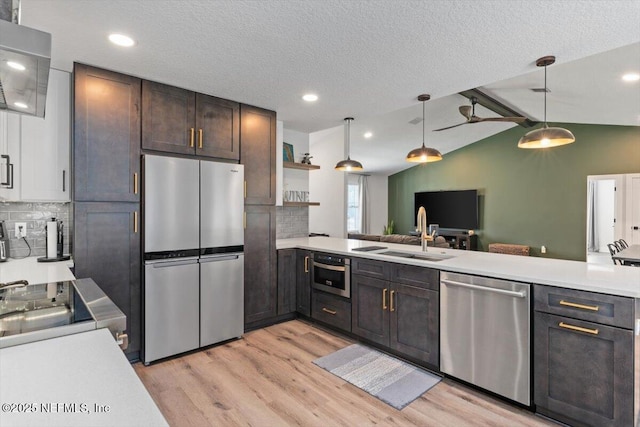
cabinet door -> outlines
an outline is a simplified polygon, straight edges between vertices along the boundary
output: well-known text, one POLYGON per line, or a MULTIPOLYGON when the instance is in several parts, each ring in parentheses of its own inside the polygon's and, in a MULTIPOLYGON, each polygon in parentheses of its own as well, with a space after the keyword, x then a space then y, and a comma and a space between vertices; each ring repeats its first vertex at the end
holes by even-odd
POLYGON ((275 212, 275 207, 265 206, 245 206, 246 223, 244 244, 245 252, 245 260, 244 281, 245 325, 271 318, 276 316, 277 293, 275 235, 276 231, 275 212))
POLYGON ((74 136, 74 201, 112 201, 135 202, 139 201, 138 181, 140 165, 140 100, 141 86, 140 79, 75 63, 74 136))
POLYGON ((20 195, 20 122, 21 116, 17 114, 0 111, 0 154, 3 156, 0 159, 0 200, 7 201, 20 201, 20 195))
POLYGON ((200 94, 196 94, 196 131, 197 133, 196 154, 200 156, 204 156, 234 160, 240 159, 240 146, 239 125, 240 121, 239 112, 240 108, 239 103, 211 96, 200 94))
POLYGON ((298 249, 296 252, 296 311, 306 316, 311 316, 311 267, 312 253, 309 251, 298 249))
POLYGON ((76 278, 92 278, 113 302, 123 311, 127 318, 127 332, 129 337, 128 358, 133 359, 139 358, 141 331, 140 235, 139 225, 134 222, 138 219, 139 203, 74 203, 74 254, 75 274, 76 278))
POLYGON ((276 117, 275 112, 241 104, 240 138, 241 142, 240 159, 245 166, 246 196, 245 204, 252 205, 275 205, 275 190, 276 182, 275 167, 276 117))
POLYGON ((70 159, 70 115, 71 111, 70 102, 71 93, 70 86, 70 73, 52 69, 50 70, 46 104, 46 115, 44 119, 30 116, 23 116, 21 120, 21 147, 22 153, 21 182, 21 199, 25 201, 56 201, 65 202, 70 200, 70 171, 69 167, 70 159))
POLYGON ((534 401, 539 412, 569 424, 577 423, 593 426, 632 426, 634 421, 633 331, 539 312, 535 312, 534 323, 534 401))
POLYGON ((390 348, 412 357, 423 361, 437 368, 439 364, 439 296, 438 292, 422 288, 393 283, 391 289, 389 305, 390 313, 390 348))
POLYGON ((142 149, 182 154, 194 154, 196 142, 195 113, 195 93, 184 89, 145 80, 142 84, 142 149))
POLYGON ((390 293, 389 282, 365 276, 357 275, 352 275, 351 281, 352 297, 352 332, 357 335, 377 343, 387 346, 389 345, 389 297, 390 293))
POLYGON ((296 249, 283 249, 277 251, 277 296, 278 294, 277 314, 282 315, 295 312, 296 308, 296 277, 297 273, 296 264, 296 249))

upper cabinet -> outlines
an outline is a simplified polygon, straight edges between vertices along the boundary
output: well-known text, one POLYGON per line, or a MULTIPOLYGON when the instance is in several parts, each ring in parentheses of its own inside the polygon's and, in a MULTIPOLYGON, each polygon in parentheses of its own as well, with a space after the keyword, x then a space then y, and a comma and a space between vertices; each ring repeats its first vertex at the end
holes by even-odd
POLYGON ((2 156, 0 164, 0 198, 9 201, 41 201, 68 202, 70 198, 70 73, 52 69, 50 71, 45 113, 45 118, 3 112, 0 116, 0 152, 2 156))
POLYGON ((116 201, 135 202, 139 201, 140 150, 140 129, 141 79, 80 64, 75 64, 74 145, 74 201, 116 201))
POLYGON ((142 81, 142 149, 173 153, 193 155, 233 160, 237 161, 240 157, 239 147, 240 137, 240 108, 238 103, 150 81, 142 81))
POLYGON ((242 104, 241 109, 241 128, 240 132, 241 142, 241 162, 245 167, 245 178, 246 182, 245 197, 245 205, 274 205, 276 197, 276 148, 276 112, 242 104))

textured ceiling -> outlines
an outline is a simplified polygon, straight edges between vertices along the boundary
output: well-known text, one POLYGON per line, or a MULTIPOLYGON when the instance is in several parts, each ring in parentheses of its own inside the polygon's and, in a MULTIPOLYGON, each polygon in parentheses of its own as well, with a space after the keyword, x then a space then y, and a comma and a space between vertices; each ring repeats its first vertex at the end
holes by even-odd
MULTIPOLYGON (((287 129, 310 132, 342 125, 342 118, 348 116, 384 123, 389 130, 395 126, 385 120, 386 113, 416 117, 416 95, 430 92, 435 110, 439 100, 451 94, 535 72, 534 59, 549 54, 557 55, 558 65, 640 41, 640 1, 532 0, 405 1, 401 0, 246 1, 232 0, 207 1, 139 0, 22 0, 22 24, 53 33, 52 66, 71 71, 73 60, 275 110, 287 129), (117 48, 106 40, 110 32, 124 32, 138 41, 133 49, 117 48), (321 96, 318 102, 309 105, 300 99, 304 93, 312 91, 321 96)), ((479 135, 506 129, 509 125, 484 124, 482 130, 459 129, 445 138, 477 140, 479 135)), ((449 115, 438 122, 444 125, 458 123, 457 106, 466 101, 456 95, 442 103, 449 115)), ((487 86, 517 106, 506 88, 487 86)), ((538 100, 523 105, 527 113, 539 115, 538 100)), ((372 170, 386 173, 403 168, 398 163, 372 170)), ((553 65, 549 70, 550 82, 555 77, 553 65)), ((403 134, 395 138, 414 140, 403 134)), ((549 118, 561 121, 560 115, 549 118)))

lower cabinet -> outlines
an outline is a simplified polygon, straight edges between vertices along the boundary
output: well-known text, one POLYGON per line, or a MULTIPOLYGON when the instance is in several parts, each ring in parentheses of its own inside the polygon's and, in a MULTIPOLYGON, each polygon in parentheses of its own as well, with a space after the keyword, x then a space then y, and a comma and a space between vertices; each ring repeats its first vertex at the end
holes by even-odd
POLYGON ((245 327, 251 328, 253 323, 264 321, 271 318, 275 318, 277 314, 277 255, 275 246, 276 224, 276 215, 275 206, 257 205, 245 205, 245 213, 246 217, 245 234, 244 293, 245 327))
POLYGON ((317 320, 340 329, 350 332, 352 323, 351 318, 351 302, 349 299, 313 289, 312 294, 311 317, 317 320))
POLYGON ((295 249, 282 249, 277 251, 277 314, 278 316, 296 312, 296 293, 297 289, 296 284, 297 271, 296 264, 297 255, 295 249))
POLYGON ((439 345, 438 341, 439 315, 439 295, 436 291, 377 279, 359 275, 352 275, 352 333, 406 355, 423 361, 435 367, 439 366, 439 345))
POLYGON ((634 422, 634 349, 633 321, 631 317, 627 324, 617 317, 633 306, 632 299, 537 285, 534 290, 535 300, 534 329, 534 401, 537 412, 571 425, 598 426, 631 426, 634 422), (610 326, 605 323, 618 323, 619 326, 610 326))
POLYGON ((307 250, 297 249, 296 252, 296 311, 305 316, 311 317, 311 261, 313 258, 313 253, 307 250))
POLYGON ((123 311, 127 318, 127 331, 129 338, 129 345, 126 351, 127 357, 132 360, 138 359, 141 346, 141 292, 140 269, 140 239, 138 219, 139 204, 126 202, 116 203, 88 202, 76 202, 74 208, 74 254, 75 274, 77 278, 92 278, 111 300, 123 311))

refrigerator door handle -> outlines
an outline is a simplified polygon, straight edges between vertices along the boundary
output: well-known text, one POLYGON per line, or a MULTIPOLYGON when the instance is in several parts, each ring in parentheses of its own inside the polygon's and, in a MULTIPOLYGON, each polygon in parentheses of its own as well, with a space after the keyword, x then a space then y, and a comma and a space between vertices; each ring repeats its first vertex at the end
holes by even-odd
POLYGON ((205 263, 223 261, 230 260, 234 260, 239 258, 239 255, 235 254, 237 255, 230 255, 212 256, 204 258, 201 258, 199 262, 202 264, 205 263))
POLYGON ((190 258, 186 258, 178 260, 172 261, 160 260, 152 261, 148 261, 144 263, 147 265, 153 266, 153 268, 163 268, 184 265, 196 264, 198 261, 197 257, 190 258))

